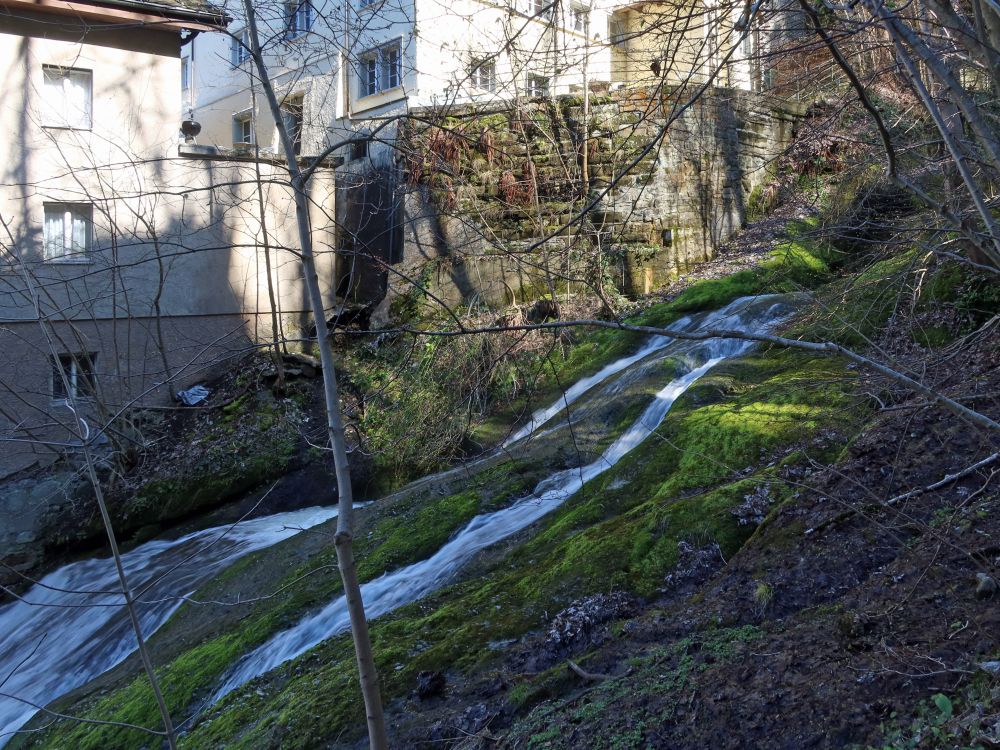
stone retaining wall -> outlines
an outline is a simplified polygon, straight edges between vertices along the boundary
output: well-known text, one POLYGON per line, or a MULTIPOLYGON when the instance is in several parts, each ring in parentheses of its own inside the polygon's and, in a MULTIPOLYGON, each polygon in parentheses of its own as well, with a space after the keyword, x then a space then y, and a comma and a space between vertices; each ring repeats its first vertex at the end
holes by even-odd
POLYGON ((420 114, 421 122, 401 129, 395 141, 401 157, 376 169, 356 163, 346 171, 354 186, 392 181, 398 186, 393 194, 380 187, 378 211, 392 213, 385 221, 352 221, 352 198, 342 189, 338 211, 350 240, 349 263, 375 255, 383 270, 378 283, 356 281, 344 285, 357 300, 370 302, 385 295, 381 310, 386 319, 413 297, 456 305, 502 305, 556 293, 574 293, 601 277, 627 295, 643 294, 697 262, 711 258, 716 248, 745 222, 747 199, 754 187, 768 180, 769 168, 791 140, 800 107, 766 94, 716 89, 691 104, 676 91, 659 97, 639 89, 591 99, 585 148, 583 104, 579 97, 535 101, 501 109, 420 114), (578 217, 587 205, 593 206, 582 221, 578 217), (413 292, 416 283, 429 293, 413 292))

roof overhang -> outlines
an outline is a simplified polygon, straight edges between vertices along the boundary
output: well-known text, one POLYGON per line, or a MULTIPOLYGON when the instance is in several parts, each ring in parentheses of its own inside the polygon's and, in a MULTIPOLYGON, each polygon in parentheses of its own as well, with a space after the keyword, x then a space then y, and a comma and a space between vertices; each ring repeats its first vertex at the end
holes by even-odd
POLYGON ((80 0, 0 0, 0 6, 13 10, 29 11, 65 16, 116 25, 140 25, 174 31, 188 30, 193 31, 220 31, 225 29, 231 19, 220 12, 200 11, 162 3, 117 1, 87 2, 80 0))

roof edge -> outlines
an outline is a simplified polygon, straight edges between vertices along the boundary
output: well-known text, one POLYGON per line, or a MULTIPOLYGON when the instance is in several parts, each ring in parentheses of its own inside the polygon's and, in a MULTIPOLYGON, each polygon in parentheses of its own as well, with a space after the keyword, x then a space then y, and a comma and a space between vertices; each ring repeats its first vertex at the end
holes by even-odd
POLYGON ((108 23, 129 24, 146 24, 172 30, 211 31, 224 31, 232 19, 220 9, 206 4, 203 9, 195 8, 158 0, 0 0, 0 7, 16 8, 38 12, 94 18, 108 23))

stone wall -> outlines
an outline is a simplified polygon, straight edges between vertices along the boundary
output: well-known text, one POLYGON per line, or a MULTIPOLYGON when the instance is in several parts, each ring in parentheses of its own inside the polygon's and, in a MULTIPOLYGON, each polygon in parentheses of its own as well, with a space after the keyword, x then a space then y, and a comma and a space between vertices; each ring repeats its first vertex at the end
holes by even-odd
MULTIPOLYGON (((798 107, 761 93, 716 89, 689 106, 678 91, 657 98, 640 89, 591 98, 586 148, 581 97, 537 101, 493 111, 451 111, 448 115, 419 113, 423 121, 398 132, 397 189, 391 196, 382 188, 379 201, 396 213, 392 224, 402 236, 402 248, 388 246, 385 222, 373 223, 374 232, 360 222, 344 221, 339 246, 353 264, 371 258, 388 271, 382 289, 345 284, 357 301, 381 300, 385 318, 411 298, 464 306, 482 303, 492 306, 578 291, 600 279, 628 295, 643 294, 697 262, 711 258, 717 246, 744 223, 747 197, 755 186, 769 179, 768 167, 792 139, 798 107)), ((349 177, 356 185, 364 182, 365 167, 351 164, 349 177)), ((383 179, 389 165, 369 165, 370 180, 383 179)), ((340 217, 348 214, 350 199, 341 191, 340 217)))
POLYGON ((60 545, 60 540, 52 537, 58 531, 68 532, 58 518, 62 515, 70 516, 69 508, 75 504, 92 502, 92 493, 88 483, 72 472, 54 472, 43 478, 33 477, 0 485, 0 516, 3 520, 0 530, 0 559, 5 564, 0 573, 0 584, 16 585, 20 582, 17 574, 30 571, 42 560, 47 548, 60 545))

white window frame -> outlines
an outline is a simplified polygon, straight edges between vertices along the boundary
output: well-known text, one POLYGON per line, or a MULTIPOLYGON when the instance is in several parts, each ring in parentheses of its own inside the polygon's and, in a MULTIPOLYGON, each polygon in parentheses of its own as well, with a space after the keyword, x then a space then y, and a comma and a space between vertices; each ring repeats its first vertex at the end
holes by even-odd
POLYGON ((232 134, 234 146, 241 144, 253 144, 255 141, 252 115, 248 112, 233 115, 233 125, 232 134))
POLYGON ((379 47, 367 50, 358 57, 358 83, 359 98, 371 96, 402 86, 403 81, 402 60, 402 45, 401 40, 395 40, 379 47))
POLYGON ((529 98, 540 98, 549 96, 551 88, 551 77, 538 73, 528 73, 526 81, 526 93, 529 98))
POLYGON ((93 70, 50 65, 43 65, 43 92, 44 111, 42 126, 47 127, 80 130, 91 130, 93 122, 93 70), (75 104, 73 99, 83 99, 75 104), (74 91, 75 86, 83 91, 74 91))
POLYGON ((89 263, 93 240, 93 204, 58 202, 45 202, 43 206, 43 257, 45 261, 57 263, 89 263), (82 245, 74 239, 74 224, 78 221, 83 224, 83 241, 82 245), (57 220, 61 223, 56 231, 54 225, 57 220))
POLYGON ((57 405, 64 405, 81 398, 91 399, 96 393, 97 380, 95 364, 97 353, 78 352, 58 354, 50 358, 51 372, 51 391, 53 403, 57 405), (65 381, 62 379, 65 372, 65 381))
POLYGON ((233 33, 233 37, 230 40, 230 63, 233 68, 238 67, 251 58, 249 34, 248 29, 243 29, 233 33))
POLYGON ((187 92, 190 90, 191 64, 190 58, 184 55, 181 59, 181 88, 182 92, 187 92))
POLYGON ((285 5, 285 39, 290 40, 299 38, 311 31, 315 18, 313 6, 309 0, 288 0, 285 5))
POLYGON ((570 12, 570 26, 573 31, 583 34, 587 32, 588 17, 590 13, 590 9, 586 6, 579 4, 572 4, 570 12))
POLYGON ((487 58, 474 58, 471 63, 469 69, 469 80, 472 87, 492 93, 496 92, 496 67, 495 60, 487 58))

